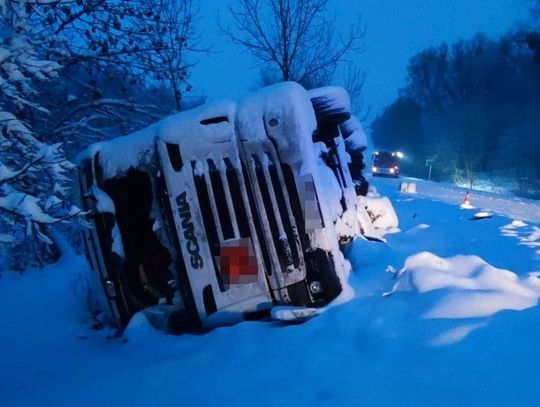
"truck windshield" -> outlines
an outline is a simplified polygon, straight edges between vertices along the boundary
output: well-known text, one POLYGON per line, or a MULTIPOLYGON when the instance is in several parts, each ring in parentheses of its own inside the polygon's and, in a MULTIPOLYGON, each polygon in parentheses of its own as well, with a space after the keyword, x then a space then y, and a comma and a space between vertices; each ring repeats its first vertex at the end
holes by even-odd
POLYGON ((379 153, 374 155, 373 160, 373 165, 377 167, 393 167, 398 165, 398 158, 391 153, 385 152, 381 152, 379 153))

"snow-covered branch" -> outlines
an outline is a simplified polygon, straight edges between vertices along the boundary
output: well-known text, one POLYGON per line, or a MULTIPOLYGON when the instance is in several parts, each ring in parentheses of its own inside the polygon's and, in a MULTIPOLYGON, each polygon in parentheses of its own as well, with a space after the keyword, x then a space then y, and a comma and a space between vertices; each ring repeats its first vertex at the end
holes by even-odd
MULTIPOLYGON (((62 143, 48 144, 39 133, 35 133, 30 118, 50 113, 40 102, 36 88, 40 82, 55 80, 58 76, 60 65, 41 56, 36 47, 40 40, 29 20, 29 14, 33 7, 45 5, 60 4, 60 1, 36 0, 30 2, 22 0, 4 0, 0 5, 0 20, 3 27, 3 41, 0 47, 0 222, 0 243, 15 246, 25 241, 36 239, 48 245, 53 242, 49 237, 50 227, 77 215, 80 211, 69 203, 69 172, 74 166, 64 157, 62 143)), ((40 253, 25 253, 29 257, 39 257, 40 253)))

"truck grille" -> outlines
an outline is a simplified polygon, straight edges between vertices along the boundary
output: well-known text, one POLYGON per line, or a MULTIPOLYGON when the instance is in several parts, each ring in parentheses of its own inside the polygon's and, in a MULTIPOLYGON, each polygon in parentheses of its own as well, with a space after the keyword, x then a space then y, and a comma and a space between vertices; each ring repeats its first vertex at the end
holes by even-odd
POLYGON ((273 272, 270 252, 277 254, 282 272, 290 272, 301 267, 300 240, 298 225, 302 224, 301 211, 293 179, 286 180, 280 166, 265 155, 261 156, 253 154, 250 161, 252 179, 249 174, 245 163, 241 162, 241 171, 234 166, 230 158, 226 157, 220 162, 210 159, 206 160, 207 167, 203 169, 203 163, 196 161, 191 162, 194 182, 200 209, 218 280, 223 288, 222 278, 216 260, 220 255, 220 249, 223 242, 229 239, 252 238, 250 224, 251 220, 267 275, 271 276, 273 272), (295 194, 292 198, 294 202, 290 201, 287 181, 293 184, 295 194), (265 238, 263 219, 268 221, 268 239, 265 238), (255 191, 260 192, 261 208, 256 204, 255 191), (296 204, 297 208, 294 214, 290 204, 296 204))
POLYGON ((250 225, 251 218, 266 271, 270 276, 272 272, 271 262, 263 231, 262 225, 257 213, 256 203, 249 183, 245 182, 246 172, 243 163, 241 172, 236 169, 229 158, 225 157, 222 162, 218 163, 211 159, 207 160, 208 168, 204 169, 201 163, 196 161, 191 162, 193 176, 196 192, 208 242, 213 259, 213 266, 222 292, 226 290, 216 259, 220 256, 221 242, 230 239, 251 238, 250 225), (246 192, 242 192, 242 184, 246 186, 246 192), (248 213, 248 206, 250 211, 253 216, 248 213))
POLYGON ((252 187, 249 184, 249 175, 245 163, 242 162, 242 174, 247 194, 250 209, 252 216, 254 226, 258 241, 260 246, 265 268, 268 276, 271 276, 273 273, 270 257, 269 250, 265 238, 262 223, 259 215, 258 214, 258 210, 252 187))
POLYGON ((221 175, 216 166, 213 160, 209 159, 207 161, 212 190, 220 223, 223 237, 224 240, 230 239, 235 237, 231 216, 232 215, 229 211, 226 192, 221 175))
POLYGON ((234 168, 229 158, 225 158, 224 162, 226 166, 226 175, 236 217, 237 225, 240 237, 245 238, 250 237, 249 220, 241 191, 239 180, 239 175, 234 168))
POLYGON ((206 177, 202 171, 198 171, 199 164, 195 161, 192 161, 192 170, 195 187, 206 235, 212 257, 213 268, 221 291, 225 291, 223 283, 216 260, 220 253, 220 242, 217 227, 216 219, 217 217, 214 211, 215 205, 212 204, 208 186, 210 184, 210 180, 206 177))
POLYGON ((279 257, 283 272, 292 271, 292 268, 299 268, 300 264, 298 233, 296 228, 291 221, 292 215, 290 209, 287 204, 289 198, 285 196, 286 189, 285 183, 281 181, 281 177, 275 164, 268 156, 260 157, 256 154, 252 155, 257 181, 264 207, 264 211, 268 220, 273 243, 275 250, 279 257))

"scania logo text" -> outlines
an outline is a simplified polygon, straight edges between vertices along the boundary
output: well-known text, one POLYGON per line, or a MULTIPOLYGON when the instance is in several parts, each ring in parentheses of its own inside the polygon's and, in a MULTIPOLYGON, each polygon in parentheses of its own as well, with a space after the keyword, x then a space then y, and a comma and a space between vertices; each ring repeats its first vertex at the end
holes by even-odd
POLYGON ((186 248, 190 256, 190 260, 191 266, 195 269, 203 268, 204 263, 200 253, 200 247, 194 230, 194 226, 192 220, 192 216, 187 198, 187 193, 185 191, 176 197, 176 203, 178 208, 178 212, 181 219, 181 225, 183 232, 184 239, 186 240, 186 248))

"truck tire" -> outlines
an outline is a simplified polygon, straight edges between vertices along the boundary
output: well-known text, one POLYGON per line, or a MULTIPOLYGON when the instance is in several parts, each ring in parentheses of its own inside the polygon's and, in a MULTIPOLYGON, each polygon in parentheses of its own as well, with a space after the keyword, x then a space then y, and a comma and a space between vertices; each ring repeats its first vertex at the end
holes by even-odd
POLYGON ((351 116, 347 121, 340 123, 339 128, 340 126, 341 133, 343 137, 345 140, 355 133, 356 131, 361 130, 362 130, 362 127, 360 122, 356 116, 352 115, 351 116))
POLYGON ((315 113, 318 125, 331 124, 339 124, 348 120, 351 116, 350 100, 346 90, 340 87, 324 87, 311 90, 309 92, 311 100, 315 113))

